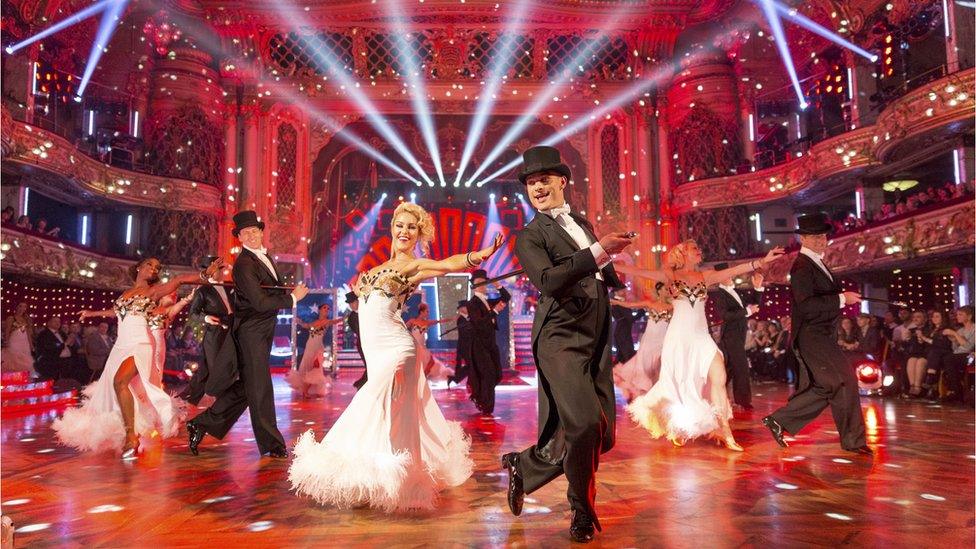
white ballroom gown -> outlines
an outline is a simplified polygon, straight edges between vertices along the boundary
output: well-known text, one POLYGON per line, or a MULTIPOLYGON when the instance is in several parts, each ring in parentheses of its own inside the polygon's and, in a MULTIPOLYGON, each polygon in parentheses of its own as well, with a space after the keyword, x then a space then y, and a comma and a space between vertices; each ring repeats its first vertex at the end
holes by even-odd
POLYGON ((432 354, 426 345, 426 329, 418 325, 410 329, 413 338, 416 346, 417 361, 428 380, 437 380, 442 381, 454 374, 454 370, 450 368, 432 354))
POLYGON ((114 307, 119 320, 117 339, 110 353, 101 377, 83 389, 86 398, 79 407, 67 409, 62 417, 54 421, 52 426, 60 443, 84 451, 121 451, 124 444, 125 432, 120 408, 113 384, 116 373, 124 362, 131 357, 135 362, 138 373, 129 384, 135 403, 135 431, 144 438, 151 438, 156 432, 162 438, 170 438, 178 433, 182 411, 179 403, 160 388, 150 383, 154 358, 154 347, 147 320, 156 304, 145 295, 115 300, 114 307))
POLYGON ((310 335, 306 343, 299 368, 290 370, 286 376, 286 381, 295 391, 312 395, 324 395, 331 384, 325 373, 325 368, 331 367, 331 361, 326 355, 327 350, 323 342, 325 330, 330 328, 309 328, 310 335))
POLYGON ((33 364, 33 360, 28 333, 29 325, 25 323, 21 323, 14 319, 13 322, 13 328, 10 333, 7 344, 0 356, 3 371, 24 371, 34 373, 33 364))
POLYGON ((665 437, 679 443, 717 431, 721 419, 729 419, 732 415, 729 406, 716 407, 709 402, 708 371, 715 357, 720 351, 709 333, 706 312, 707 288, 703 282, 692 286, 676 279, 669 287, 672 296, 673 314, 663 342, 659 379, 647 393, 635 399, 627 408, 631 418, 645 428, 655 438, 665 437))
POLYGON ((368 380, 320 442, 316 441, 311 429, 298 438, 288 475, 292 489, 322 504, 342 508, 366 506, 389 512, 433 508, 442 489, 461 485, 472 475, 473 463, 469 457, 470 441, 458 422, 447 422, 434 400, 417 358, 416 344, 404 324, 400 312, 404 300, 413 292, 414 286, 393 269, 383 269, 371 277, 362 277, 360 315, 362 344, 368 367, 368 380))
POLYGON ((660 372, 661 356, 664 338, 667 331, 672 312, 649 309, 646 327, 641 336, 637 353, 626 362, 613 368, 614 383, 628 402, 646 393, 657 382, 660 372))

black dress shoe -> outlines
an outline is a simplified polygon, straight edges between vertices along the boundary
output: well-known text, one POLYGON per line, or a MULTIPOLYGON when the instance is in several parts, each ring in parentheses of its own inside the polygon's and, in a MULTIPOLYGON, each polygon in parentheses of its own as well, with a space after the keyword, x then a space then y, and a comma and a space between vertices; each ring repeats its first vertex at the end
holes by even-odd
POLYGON ((205 431, 192 421, 186 422, 186 427, 188 435, 188 445, 191 452, 194 456, 199 456, 198 447, 205 435, 205 431))
POLYGON ((864 455, 873 455, 874 451, 866 445, 864 445, 859 447, 851 449, 845 448, 845 450, 854 453, 864 455))
POLYGON ((788 447, 787 443, 784 439, 784 429, 772 416, 768 416, 762 419, 763 425, 767 427, 771 433, 774 439, 780 446, 784 448, 788 447))
POLYGON ((748 411, 750 412, 754 410, 754 406, 750 404, 743 404, 745 405, 741 405, 741 407, 744 411, 748 411))
POLYGON ((502 465, 507 471, 509 475, 509 485, 507 495, 507 500, 510 510, 514 516, 519 516, 523 508, 524 496, 523 479, 518 469, 518 463, 519 457, 518 453, 511 452, 502 456, 502 465))
POLYGON ((586 513, 574 510, 571 521, 570 530, 571 539, 575 542, 582 543, 588 543, 594 539, 595 531, 595 525, 593 519, 586 513))
POLYGON ((267 455, 272 458, 277 459, 286 459, 288 456, 287 448, 286 450, 284 447, 279 447, 273 449, 269 451, 267 455))

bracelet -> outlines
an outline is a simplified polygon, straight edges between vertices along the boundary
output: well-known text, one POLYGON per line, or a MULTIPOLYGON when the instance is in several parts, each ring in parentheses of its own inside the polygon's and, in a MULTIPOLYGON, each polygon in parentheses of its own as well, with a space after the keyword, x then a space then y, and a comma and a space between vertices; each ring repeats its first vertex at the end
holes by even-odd
POLYGON ((468 252, 466 255, 466 261, 469 267, 477 267, 484 261, 479 259, 477 263, 473 262, 471 258, 471 253, 473 252, 468 252))
POLYGON ((208 280, 206 276, 206 269, 204 269, 199 272, 199 276, 200 280, 205 282, 208 280))

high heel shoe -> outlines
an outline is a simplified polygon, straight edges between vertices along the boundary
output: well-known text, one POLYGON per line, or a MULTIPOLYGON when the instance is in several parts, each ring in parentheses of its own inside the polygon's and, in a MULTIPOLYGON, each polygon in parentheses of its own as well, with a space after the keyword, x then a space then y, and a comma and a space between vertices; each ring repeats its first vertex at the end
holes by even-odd
POLYGON ((136 459, 140 452, 140 442, 139 437, 135 437, 134 442, 131 443, 131 447, 129 441, 127 441, 122 452, 121 457, 122 461, 136 459))
POLYGON ((744 452, 744 448, 737 443, 731 435, 726 437, 722 440, 722 444, 728 449, 737 452, 744 452))

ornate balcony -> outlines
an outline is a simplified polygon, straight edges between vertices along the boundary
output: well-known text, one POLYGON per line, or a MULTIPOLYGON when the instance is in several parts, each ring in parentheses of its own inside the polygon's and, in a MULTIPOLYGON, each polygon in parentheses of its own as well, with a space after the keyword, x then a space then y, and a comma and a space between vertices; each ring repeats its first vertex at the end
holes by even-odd
POLYGON ((681 185, 673 192, 673 207, 679 214, 695 208, 706 209, 767 202, 789 196, 836 190, 836 186, 861 176, 895 157, 906 158, 964 131, 972 129, 976 102, 972 91, 976 82, 976 68, 947 76, 921 87, 893 102, 879 115, 877 124, 852 131, 817 144, 805 156, 771 168, 747 174, 709 179, 681 185))
POLYGON ((89 199, 98 199, 169 210, 196 211, 219 215, 223 210, 221 191, 213 186, 192 181, 157 176, 131 171, 105 164, 78 151, 74 145, 61 136, 23 122, 14 120, 4 108, 2 120, 4 164, 9 163, 10 169, 28 172, 39 184, 67 187, 52 189, 58 195, 71 194, 80 195, 89 199), (61 177, 33 177, 40 174, 54 174, 61 177))
MULTIPOLYGON (((99 254, 89 249, 53 239, 21 231, 4 225, 0 234, 0 264, 5 274, 13 273, 78 286, 117 290, 123 290, 131 286, 132 281, 127 271, 136 261, 128 259, 99 254)), ((162 277, 186 274, 193 271, 185 267, 165 267, 162 277)))

